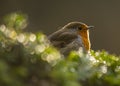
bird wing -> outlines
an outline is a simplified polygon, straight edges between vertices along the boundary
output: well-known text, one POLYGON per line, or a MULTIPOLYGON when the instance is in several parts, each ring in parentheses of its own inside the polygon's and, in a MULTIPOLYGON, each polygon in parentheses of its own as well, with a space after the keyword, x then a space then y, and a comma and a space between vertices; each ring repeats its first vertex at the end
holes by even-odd
POLYGON ((64 29, 61 30, 61 29, 49 35, 48 38, 50 41, 56 40, 60 34, 64 32, 64 29))
POLYGON ((77 38, 77 34, 75 32, 68 29, 63 29, 59 30, 55 32, 49 36, 48 37, 49 40, 51 41, 52 45, 58 48, 60 48, 64 47, 75 39, 77 38))

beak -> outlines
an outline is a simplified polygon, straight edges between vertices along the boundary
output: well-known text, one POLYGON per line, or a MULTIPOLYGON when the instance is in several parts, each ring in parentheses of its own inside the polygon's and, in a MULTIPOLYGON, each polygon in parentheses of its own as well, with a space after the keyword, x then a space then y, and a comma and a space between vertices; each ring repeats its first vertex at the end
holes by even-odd
POLYGON ((94 26, 88 26, 88 29, 94 29, 94 26))

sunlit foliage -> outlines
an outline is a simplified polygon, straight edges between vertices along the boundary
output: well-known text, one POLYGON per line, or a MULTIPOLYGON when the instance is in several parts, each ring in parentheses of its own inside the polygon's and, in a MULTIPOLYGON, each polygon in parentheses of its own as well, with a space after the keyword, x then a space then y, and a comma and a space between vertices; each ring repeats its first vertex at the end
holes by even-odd
POLYGON ((9 15, 8 15, 4 18, 4 22, 0 26, 0 86, 120 86, 120 59, 114 55, 110 55, 105 51, 100 51, 94 52, 96 51, 91 50, 90 54, 85 54, 81 49, 78 51, 72 51, 69 56, 65 57, 59 53, 59 51, 52 46, 51 45, 49 41, 45 35, 39 32, 36 33, 26 32, 23 30, 27 25, 27 16, 21 13, 13 13, 9 15))

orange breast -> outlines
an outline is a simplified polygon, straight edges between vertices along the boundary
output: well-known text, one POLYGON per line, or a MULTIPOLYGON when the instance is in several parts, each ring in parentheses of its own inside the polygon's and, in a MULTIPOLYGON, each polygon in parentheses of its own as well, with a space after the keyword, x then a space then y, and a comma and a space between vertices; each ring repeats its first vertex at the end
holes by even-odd
POLYGON ((89 38, 89 31, 88 30, 85 30, 78 32, 82 39, 83 44, 86 50, 89 51, 91 46, 89 38))

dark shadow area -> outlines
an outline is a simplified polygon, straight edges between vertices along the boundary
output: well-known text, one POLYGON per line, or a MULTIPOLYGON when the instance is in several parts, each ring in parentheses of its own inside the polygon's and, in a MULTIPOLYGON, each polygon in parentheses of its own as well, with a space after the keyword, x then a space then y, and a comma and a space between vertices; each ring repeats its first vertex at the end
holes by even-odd
POLYGON ((95 27, 95 29, 90 31, 90 36, 93 50, 99 50, 104 49, 110 52, 110 53, 114 53, 119 55, 120 49, 120 45, 119 47, 120 42, 119 35, 120 37, 119 31, 120 33, 120 26, 119 28, 120 22, 120 1, 118 0, 105 0, 96 0, 67 0, 63 1, 51 0, 50 1, 44 0, 34 0, 36 1, 30 0, 1 0, 0 5, 0 21, 3 16, 12 12, 15 12, 20 11, 28 15, 29 16, 29 20, 28 31, 37 32, 37 31, 41 31, 46 34, 49 34, 55 31, 69 22, 74 21, 80 21, 85 23, 89 25, 94 25, 95 27))

